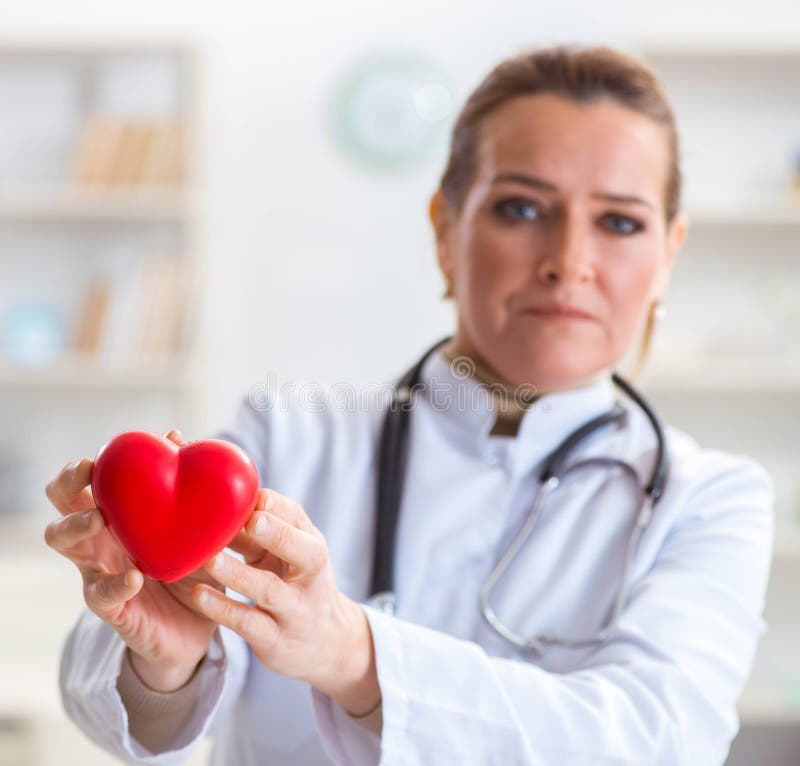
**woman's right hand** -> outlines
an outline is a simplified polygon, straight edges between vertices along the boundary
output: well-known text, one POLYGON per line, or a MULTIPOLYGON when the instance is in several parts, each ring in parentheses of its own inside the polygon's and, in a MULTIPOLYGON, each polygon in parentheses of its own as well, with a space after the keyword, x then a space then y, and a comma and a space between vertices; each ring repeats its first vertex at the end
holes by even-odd
MULTIPOLYGON (((189 680, 208 649, 216 624, 193 609, 191 597, 192 588, 199 583, 206 583, 225 591, 202 567, 186 577, 169 584, 147 577, 137 568, 107 528, 102 515, 95 505, 89 485, 93 461, 86 458, 66 465, 46 486, 46 495, 63 517, 48 524, 44 534, 45 542, 76 565, 82 576, 84 598, 88 608, 111 626, 121 637, 130 650, 130 659, 134 669, 147 686, 165 693, 179 688, 189 680)), ((173 429, 166 436, 177 444, 182 444, 180 433, 173 429)))

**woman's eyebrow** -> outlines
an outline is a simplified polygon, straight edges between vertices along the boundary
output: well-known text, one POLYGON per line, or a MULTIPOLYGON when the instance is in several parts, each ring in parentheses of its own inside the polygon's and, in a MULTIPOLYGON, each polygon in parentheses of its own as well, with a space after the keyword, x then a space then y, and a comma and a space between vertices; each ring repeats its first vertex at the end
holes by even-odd
POLYGON ((655 211, 655 205, 645 199, 631 195, 624 195, 609 193, 598 193, 591 195, 595 198, 605 199, 616 202, 634 204, 638 204, 649 208, 655 211))
MULTIPOLYGON (((515 172, 505 172, 497 175, 493 178, 492 183, 504 182, 504 181, 517 183, 537 189, 554 192, 560 191, 557 186, 540 178, 515 172)), ((655 206, 650 202, 642 198, 632 195, 617 194, 606 192, 595 192, 592 197, 616 202, 642 205, 655 210, 655 206)))
POLYGON ((558 187, 551 183, 540 178, 515 172, 504 172, 495 176, 492 181, 493 184, 506 181, 513 182, 548 191, 558 191, 558 187))

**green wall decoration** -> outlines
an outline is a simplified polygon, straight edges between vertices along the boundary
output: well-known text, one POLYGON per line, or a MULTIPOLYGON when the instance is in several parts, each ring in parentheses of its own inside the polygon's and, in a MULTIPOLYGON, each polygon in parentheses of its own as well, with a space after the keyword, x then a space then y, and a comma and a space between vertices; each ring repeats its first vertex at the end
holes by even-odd
POLYGON ((444 135, 455 109, 454 88, 444 73, 424 54, 402 49, 381 49, 364 55, 340 75, 334 86, 329 106, 328 122, 335 142, 346 155, 370 171, 392 172, 406 169, 423 161, 444 135))

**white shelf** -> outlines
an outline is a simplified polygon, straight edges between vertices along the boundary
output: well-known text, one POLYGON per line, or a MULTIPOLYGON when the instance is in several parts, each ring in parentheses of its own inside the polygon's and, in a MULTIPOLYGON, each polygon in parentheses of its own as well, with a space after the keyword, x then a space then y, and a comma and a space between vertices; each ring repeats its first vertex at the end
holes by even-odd
POLYGON ((773 559, 775 563, 800 563, 800 525, 786 521, 779 520, 776 524, 773 553, 773 559))
MULTIPOLYGON (((201 290, 204 247, 203 161, 207 153, 198 151, 203 121, 203 49, 198 40, 176 36, 132 36, 123 34, 63 37, 0 35, 0 73, 63 71, 76 98, 55 108, 58 119, 58 152, 34 172, 22 172, 23 162, 0 185, 0 223, 6 236, 20 244, 2 255, 28 282, 19 293, 37 291, 36 276, 40 277, 45 295, 54 281, 47 272, 49 260, 42 260, 39 274, 16 266, 41 255, 64 253, 64 259, 90 257, 75 261, 76 268, 88 270, 84 285, 65 285, 65 289, 86 291, 84 296, 70 296, 70 324, 91 311, 104 314, 103 350, 89 355, 69 351, 46 369, 15 366, 0 353, 0 393, 5 407, 19 402, 22 417, 37 418, 42 393, 49 397, 65 395, 65 412, 88 423, 87 430, 101 432, 101 425, 91 418, 92 395, 121 395, 113 404, 135 417, 140 407, 164 407, 185 424, 197 417, 202 379, 195 374, 202 342, 194 328, 202 328, 204 294, 201 290), (183 127, 181 148, 185 153, 181 184, 72 184, 71 158, 82 141, 88 117, 108 111, 124 119, 175 122, 183 127), (180 261, 181 300, 180 326, 184 328, 183 347, 164 355, 136 355, 127 342, 115 344, 116 307, 122 304, 136 329, 124 328, 140 335, 155 321, 141 285, 146 285, 155 306, 163 306, 168 284, 159 292, 160 283, 154 281, 157 270, 140 269, 145 260, 172 257, 180 261), (88 287, 103 284, 103 298, 90 307, 88 287), (122 290, 129 270, 132 277, 129 291, 122 290), (153 227, 170 228, 154 236, 153 227), (9 231, 21 223, 25 231, 9 231), (108 252, 111 263, 101 262, 108 252)), ((0 311, 16 296, 9 290, 0 311)))
POLYGON ((746 689, 739 702, 738 709, 742 724, 785 724, 800 725, 800 694, 796 699, 788 698, 775 691, 763 688, 754 687, 746 689))
POLYGON ((45 35, 27 36, 16 36, 4 35, 0 36, 0 60, 5 57, 17 58, 27 56, 36 57, 59 56, 82 57, 111 56, 136 54, 157 55, 164 54, 171 55, 192 56, 197 52, 198 44, 196 39, 167 36, 156 36, 146 39, 124 35, 113 34, 98 36, 62 36, 54 37, 45 35))
MULTIPOLYGON (((750 37, 702 37, 694 39, 652 39, 639 41, 634 50, 662 77, 668 92, 690 93, 687 103, 675 103, 679 128, 688 111, 703 112, 713 110, 716 97, 714 86, 717 81, 722 87, 721 106, 729 109, 737 87, 742 89, 745 97, 739 105, 741 112, 729 117, 729 129, 716 123, 709 130, 730 130, 727 140, 738 131, 737 118, 744 121, 742 145, 754 139, 748 132, 749 110, 758 110, 761 97, 769 99, 777 88, 791 88, 800 69, 800 35, 787 35, 765 41, 750 37)), ((776 108, 776 137, 785 152, 785 180, 778 179, 781 168, 776 165, 774 146, 761 152, 767 160, 772 189, 766 188, 757 198, 721 200, 687 199, 684 203, 690 219, 690 241, 692 227, 725 228, 760 227, 765 238, 771 228, 800 227, 800 192, 795 192, 791 185, 792 159, 794 152, 790 113, 770 102, 770 108, 776 108)), ((761 178, 758 164, 751 163, 738 182, 731 184, 737 189, 726 189, 746 194, 754 187, 749 178, 761 178)), ((718 188, 711 171, 712 165, 706 165, 705 187, 718 188)), ((762 131, 765 146, 772 140, 767 114, 762 131)), ((702 135, 702 130, 696 116, 686 121, 702 135)), ((681 141, 689 147, 696 136, 681 133, 681 141)), ((715 135, 706 133, 705 142, 713 141, 715 135)), ((717 163, 728 159, 723 155, 716 158, 717 163)), ((790 96, 786 99, 786 109, 791 102, 790 96)))
MULTIPOLYGON (((42 539, 48 518, 28 518, 14 522, 0 517, 0 597, 13 618, 0 638, 0 672, 4 681, 0 686, 0 715, 29 722, 34 729, 36 760, 30 762, 42 766, 73 766, 89 764, 110 764, 119 762, 91 744, 65 715, 58 682, 61 650, 67 634, 85 607, 79 573, 75 566, 47 546, 42 539)), ((209 739, 204 739, 187 763, 196 766, 207 763, 212 744, 209 739)))
POLYGON ((800 192, 794 198, 790 194, 774 199, 757 199, 750 201, 724 202, 689 200, 686 205, 690 228, 695 225, 702 226, 721 226, 730 227, 753 226, 771 227, 800 226, 800 192))
POLYGON ((706 59, 710 61, 730 58, 774 60, 794 65, 800 58, 800 37, 795 36, 764 41, 749 36, 736 39, 728 37, 717 39, 710 38, 702 39, 658 40, 640 41, 636 47, 638 53, 647 59, 674 59, 684 61, 688 59, 706 59))
POLYGON ((710 355, 700 358, 687 357, 680 360, 655 357, 642 375, 641 384, 644 389, 651 391, 680 392, 726 391, 748 393, 781 392, 800 394, 800 359, 775 356, 748 356, 715 358, 710 355))
POLYGON ((158 390, 179 390, 188 383, 188 360, 178 357, 153 357, 146 359, 138 359, 134 362, 123 359, 111 360, 77 354, 67 354, 51 366, 39 370, 18 368, 0 362, 0 389, 39 389, 50 390, 54 388, 90 389, 115 388, 127 391, 139 388, 158 390))
POLYGON ((189 194, 180 190, 142 187, 119 188, 63 187, 32 188, 9 191, 0 191, 0 220, 28 220, 43 221, 54 220, 179 221, 188 217, 192 209, 191 198, 189 194))

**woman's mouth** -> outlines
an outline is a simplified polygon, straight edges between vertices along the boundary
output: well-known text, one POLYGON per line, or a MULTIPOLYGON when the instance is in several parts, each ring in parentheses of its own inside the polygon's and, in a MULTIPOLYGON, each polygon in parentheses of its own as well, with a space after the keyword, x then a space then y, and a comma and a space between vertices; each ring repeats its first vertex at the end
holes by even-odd
POLYGON ((523 309, 522 313, 553 321, 564 321, 568 320, 575 321, 594 321, 595 318, 590 314, 575 307, 562 304, 554 304, 550 303, 523 309))

